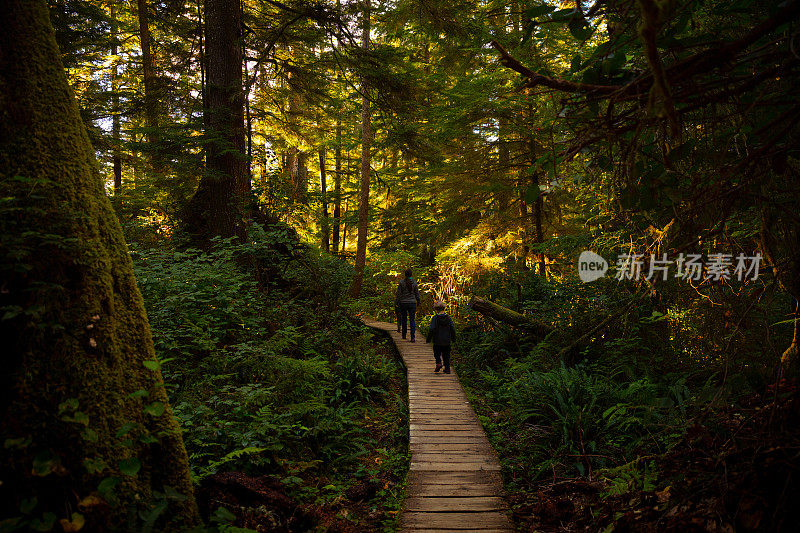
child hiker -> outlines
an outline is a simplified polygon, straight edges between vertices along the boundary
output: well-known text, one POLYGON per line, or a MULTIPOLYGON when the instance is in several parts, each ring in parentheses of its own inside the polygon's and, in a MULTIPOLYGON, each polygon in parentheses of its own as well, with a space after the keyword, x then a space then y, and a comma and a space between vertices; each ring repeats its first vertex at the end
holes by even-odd
POLYGON ((444 363, 444 373, 450 374, 450 358, 451 342, 456 340, 456 334, 453 320, 444 312, 445 306, 444 302, 437 300, 434 304, 434 309, 437 314, 432 318, 426 338, 426 342, 433 342, 433 349, 436 366, 434 372, 440 372, 444 363))

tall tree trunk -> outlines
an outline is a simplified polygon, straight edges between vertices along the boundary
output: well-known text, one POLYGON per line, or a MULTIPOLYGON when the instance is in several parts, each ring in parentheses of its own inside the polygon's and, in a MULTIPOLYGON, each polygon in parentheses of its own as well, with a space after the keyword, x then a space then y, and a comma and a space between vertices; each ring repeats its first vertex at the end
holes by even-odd
MULTIPOLYGON (((307 199, 307 154, 301 151, 299 146, 293 145, 289 147, 289 163, 291 186, 291 196, 293 202, 305 203, 307 199)), ((296 136, 300 136, 301 126, 301 118, 303 114, 302 79, 299 71, 292 71, 287 78, 290 92, 289 101, 289 128, 296 136)), ((297 53, 297 49, 291 46, 287 49, 290 55, 297 53)))
MULTIPOLYGON (((535 229, 535 243, 543 243, 544 239, 542 226, 543 197, 540 192, 537 196, 533 206, 533 213, 535 229)), ((532 134, 528 139, 529 145, 529 158, 531 166, 534 167, 537 159, 536 140, 532 134)), ((544 252, 539 252, 539 275, 547 278, 546 262, 544 252)), ((540 185, 540 176, 539 172, 534 170, 531 176, 531 185, 537 187, 540 185)), ((534 116, 533 103, 528 103, 528 114, 529 120, 534 121, 534 116)))
MULTIPOLYGON (((501 183, 505 184, 507 176, 509 172, 510 164, 509 137, 510 136, 509 127, 509 119, 501 115, 498 120, 498 176, 501 183)), ((509 205, 509 198, 506 192, 501 189, 497 194, 497 199, 498 207, 501 212, 505 212, 509 205)))
MULTIPOLYGON (((534 212, 535 233, 536 239, 536 243, 543 243, 544 241, 542 226, 543 196, 540 194, 537 198, 533 206, 534 212)), ((546 262, 544 252, 539 252, 539 274, 544 277, 547 278, 546 262)), ((539 174, 535 172, 532 176, 532 184, 539 186, 539 174)))
MULTIPOLYGON (((370 170, 371 126, 371 117, 369 95, 369 85, 365 75, 362 81, 362 142, 361 165, 360 193, 358 223, 358 231, 355 264, 355 275, 352 287, 352 295, 356 297, 360 296, 366 259, 368 228, 369 202, 370 170)), ((364 54, 368 54, 370 43, 370 0, 364 0, 363 31, 362 35, 364 54)))
MULTIPOLYGON (((246 142, 247 165, 246 166, 248 180, 252 185, 252 180, 253 176, 252 171, 253 156, 252 135, 252 121, 249 98, 252 85, 253 82, 249 79, 247 51, 244 35, 241 35, 241 41, 243 66, 243 95, 245 106, 246 142)), ((243 6, 243 0, 240 0, 240 13, 242 12, 243 6)))
POLYGON ((120 116, 118 70, 119 63, 117 58, 118 50, 118 23, 116 13, 116 0, 112 0, 110 4, 111 29, 113 42, 112 49, 113 60, 112 75, 112 132, 113 152, 112 156, 114 183, 114 195, 119 194, 122 189, 122 164, 120 150, 120 116))
POLYGON ((146 0, 138 0, 137 11, 139 26, 139 34, 142 56, 143 81, 144 85, 144 106, 146 133, 149 146, 149 160, 153 171, 157 174, 161 174, 163 170, 159 155, 160 137, 158 133, 159 122, 158 111, 159 97, 151 43, 152 39, 149 27, 149 19, 146 0))
MULTIPOLYGON (((530 238, 528 226, 529 222, 529 217, 525 195, 526 185, 521 176, 518 184, 519 192, 519 204, 521 225, 523 230, 523 247, 520 259, 520 266, 524 269, 528 269, 527 260, 529 253, 529 238, 530 238)), ((524 175, 524 172, 520 173, 524 175)))
POLYGON ((326 252, 330 252, 329 222, 328 215, 327 185, 326 166, 325 162, 326 156, 326 151, 324 146, 320 146, 319 151, 320 183, 322 207, 322 244, 326 252))
POLYGON ((207 134, 209 141, 206 147, 206 171, 201 178, 198 189, 190 201, 185 218, 187 230, 201 244, 207 243, 210 237, 217 236, 246 238, 247 207, 251 189, 246 154, 244 116, 244 94, 242 84, 241 14, 239 0, 205 0, 205 15, 207 74, 207 134))
POLYGON ((333 223, 333 230, 332 234, 333 245, 332 245, 334 252, 339 252, 341 210, 341 155, 341 145, 342 137, 341 124, 339 119, 337 119, 336 126, 335 168, 334 200, 333 223))
POLYGON ((155 528, 170 531, 199 522, 180 429, 171 411, 155 356, 151 334, 123 233, 95 167, 94 152, 66 78, 44 0, 3 0, 0 4, 0 110, 0 195, 7 199, 0 222, 0 264, 3 274, 0 308, 21 310, 0 320, 0 336, 3 340, 2 371, 0 375, 0 433, 7 443, 0 459, 0 516, 17 516, 21 500, 37 497, 36 515, 49 512, 66 521, 86 520, 85 531, 141 530, 140 512, 148 511, 168 486, 187 498, 162 500, 168 505, 155 528), (128 426, 132 432, 118 436, 128 426))
MULTIPOLYGON (((347 245, 348 231, 347 222, 345 218, 343 218, 342 227, 342 242, 341 253, 344 255, 346 252, 347 245)), ((344 207, 344 214, 346 215, 348 211, 349 207, 349 199, 346 199, 344 207)))
POLYGON ((201 101, 203 112, 203 124, 204 130, 208 130, 207 95, 207 85, 206 81, 207 65, 205 50, 205 33, 203 9, 203 0, 198 0, 197 5, 198 27, 200 44, 199 45, 199 57, 200 79, 201 101))

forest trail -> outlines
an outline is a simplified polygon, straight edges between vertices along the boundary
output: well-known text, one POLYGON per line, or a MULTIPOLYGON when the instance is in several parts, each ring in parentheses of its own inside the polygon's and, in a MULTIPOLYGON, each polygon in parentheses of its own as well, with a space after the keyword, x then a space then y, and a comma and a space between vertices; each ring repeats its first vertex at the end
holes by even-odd
POLYGON ((401 338, 395 324, 364 319, 367 326, 387 332, 397 347, 407 368, 411 459, 405 503, 400 522, 400 532, 443 531, 515 531, 507 515, 507 506, 503 496, 499 462, 455 374, 433 373, 434 359, 431 345, 425 343, 422 336, 413 344, 401 338))

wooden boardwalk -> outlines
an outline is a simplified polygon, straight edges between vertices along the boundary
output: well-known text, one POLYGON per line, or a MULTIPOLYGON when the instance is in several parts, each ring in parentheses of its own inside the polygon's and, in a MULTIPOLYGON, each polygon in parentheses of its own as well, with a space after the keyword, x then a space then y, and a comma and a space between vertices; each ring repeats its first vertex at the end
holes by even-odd
POLYGON ((409 398, 411 462, 405 503, 400 522, 400 531, 411 532, 479 531, 510 532, 515 529, 507 515, 507 506, 503 496, 499 462, 455 374, 434 373, 433 347, 418 333, 416 344, 402 339, 394 324, 364 320, 365 325, 388 332, 395 343, 407 368, 409 398))

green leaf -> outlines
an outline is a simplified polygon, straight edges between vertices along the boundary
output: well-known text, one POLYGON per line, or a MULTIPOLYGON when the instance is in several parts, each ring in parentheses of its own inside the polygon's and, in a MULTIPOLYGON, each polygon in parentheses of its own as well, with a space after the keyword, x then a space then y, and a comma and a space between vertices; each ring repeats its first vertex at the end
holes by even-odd
POLYGON ((570 65, 570 72, 573 73, 577 72, 581 69, 582 61, 582 60, 580 55, 575 55, 572 59, 570 65))
POLYGON ((133 398, 140 398, 147 397, 149 394, 148 390, 140 389, 129 394, 128 397, 133 398))
POLYGON ((568 20, 577 12, 573 7, 569 9, 564 9, 553 11, 551 14, 551 21, 562 22, 568 20))
POLYGON ((625 64, 626 60, 626 54, 622 51, 617 51, 608 58, 604 60, 601 67, 602 71, 605 75, 610 75, 617 71, 625 64))
POLYGON ((83 426, 88 426, 89 422, 89 418, 88 415, 80 411, 76 411, 73 416, 66 416, 62 417, 62 420, 69 422, 80 424, 85 425, 83 426))
POLYGON ((536 184, 531 184, 526 190, 524 194, 524 199, 526 203, 530 205, 536 202, 536 201, 540 195, 541 191, 540 187, 536 184))
POLYGON ((116 432, 115 436, 118 438, 124 436, 137 426, 133 423, 126 423, 116 432))
POLYGON ((38 499, 35 497, 28 499, 23 499, 20 504, 20 510, 23 514, 27 514, 31 513, 38 503, 38 499))
POLYGON ((120 479, 116 477, 107 477, 101 481, 98 485, 98 491, 101 495, 105 497, 111 493, 116 486, 120 481, 120 479))
POLYGON ((139 438, 140 442, 144 443, 145 444, 155 444, 159 442, 158 439, 149 434, 144 434, 146 435, 143 435, 139 438))
POLYGON ((136 457, 130 457, 132 458, 124 459, 119 461, 119 467, 121 472, 126 475, 131 476, 136 476, 140 469, 142 465, 140 460, 136 457))
POLYGON ((221 523, 229 523, 233 522, 236 518, 236 516, 224 507, 220 506, 216 510, 212 519, 212 522, 221 523))
POLYGON ((167 498, 172 500, 184 502, 187 498, 187 496, 179 492, 169 485, 165 485, 164 490, 167 498))
POLYGON ((521 40, 521 44, 525 44, 529 39, 532 33, 535 28, 535 24, 533 23, 529 23, 526 28, 525 32, 521 40))
POLYGON ((156 371, 160 369, 160 364, 158 361, 154 360, 147 360, 143 361, 143 366, 148 369, 154 371, 156 371))
POLYGON ((674 164, 687 158, 692 154, 697 143, 695 139, 690 139, 685 142, 674 148, 669 151, 668 156, 669 160, 674 164))
POLYGON ((58 409, 58 414, 60 415, 66 412, 71 412, 75 411, 78 407, 79 403, 77 398, 71 398, 59 404, 58 409))
POLYGON ((58 458, 50 451, 44 451, 39 453, 34 457, 32 473, 37 476, 42 477, 49 475, 55 468, 58 463, 58 458))
POLYGON ((98 442, 98 435, 96 431, 90 428, 85 428, 81 433, 81 437, 88 442, 98 442))
POLYGON ((7 449, 14 448, 19 449, 23 449, 30 445, 33 440, 29 437, 21 437, 19 438, 9 438, 4 441, 4 448, 7 449))
POLYGON ((76 512, 73 512, 69 520, 65 519, 61 519, 60 523, 65 533, 73 532, 77 532, 81 530, 85 524, 86 521, 84 516, 80 513, 76 512))
POLYGON ((88 473, 93 474, 101 472, 107 468, 107 463, 101 458, 94 459, 92 458, 86 458, 83 460, 83 464, 86 469, 88 473))
POLYGON ((569 21, 568 26, 571 33, 577 40, 584 41, 591 37, 593 29, 586 21, 586 20, 580 17, 574 17, 569 21))
POLYGON ((140 516, 143 520, 142 531, 152 531, 153 526, 159 517, 168 507, 168 502, 164 500, 157 502, 149 511, 144 511, 140 512, 140 516))
POLYGON ((526 19, 533 19, 533 18, 551 13, 555 11, 555 7, 546 5, 532 6, 524 11, 526 19))
POLYGON ((30 526, 33 530, 43 532, 52 530, 53 527, 57 518, 55 514, 51 512, 45 512, 41 518, 37 518, 32 520, 30 526))
POLYGON ((158 417, 164 414, 165 409, 165 405, 161 402, 154 402, 149 405, 145 407, 144 412, 154 417, 158 417))
POLYGON ((23 308, 19 306, 7 306, 2 309, 6 310, 2 317, 3 321, 12 319, 19 315, 23 313, 23 308))

